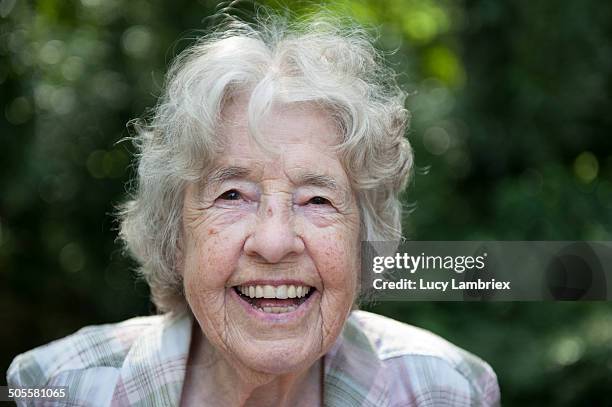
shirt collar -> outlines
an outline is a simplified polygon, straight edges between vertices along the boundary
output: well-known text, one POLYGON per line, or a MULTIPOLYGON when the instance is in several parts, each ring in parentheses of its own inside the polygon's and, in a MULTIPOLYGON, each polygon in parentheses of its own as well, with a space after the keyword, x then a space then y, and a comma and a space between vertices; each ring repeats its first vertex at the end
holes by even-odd
POLYGON ((385 379, 382 361, 380 360, 373 344, 360 327, 354 318, 350 317, 347 321, 341 334, 325 357, 324 402, 326 406, 384 406, 389 405, 388 387, 385 379))
POLYGON ((115 388, 111 405, 178 406, 184 381, 188 354, 191 339, 192 319, 189 315, 169 313, 155 318, 160 318, 159 323, 153 324, 144 331, 132 345, 120 370, 119 379, 115 388))
MULTIPOLYGON (((157 406, 178 406, 183 388, 191 338, 193 317, 190 313, 174 314, 170 313, 154 318, 160 318, 160 324, 153 324, 143 332, 133 344, 124 361, 113 396, 113 405, 138 404, 157 406)), ((388 391, 383 374, 383 366, 372 343, 353 319, 349 318, 341 334, 324 358, 324 403, 328 406, 376 405, 380 406, 389 405, 388 391)))

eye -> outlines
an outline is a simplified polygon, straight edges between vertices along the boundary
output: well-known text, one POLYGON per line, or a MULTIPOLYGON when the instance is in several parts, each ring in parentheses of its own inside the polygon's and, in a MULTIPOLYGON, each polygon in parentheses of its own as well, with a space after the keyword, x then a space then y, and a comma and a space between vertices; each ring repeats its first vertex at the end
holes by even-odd
POLYGON ((232 189, 225 192, 218 197, 218 199, 232 201, 238 200, 242 198, 241 193, 234 189, 232 189))
POLYGON ((330 204, 330 201, 325 198, 319 196, 315 196, 308 201, 309 204, 318 205, 326 205, 330 204))

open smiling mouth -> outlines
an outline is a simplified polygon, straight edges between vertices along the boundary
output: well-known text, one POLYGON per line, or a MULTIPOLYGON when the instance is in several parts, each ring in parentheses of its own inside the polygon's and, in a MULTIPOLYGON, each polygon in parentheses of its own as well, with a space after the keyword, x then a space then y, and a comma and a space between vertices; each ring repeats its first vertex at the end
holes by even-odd
POLYGON ((298 285, 281 285, 277 286, 267 285, 241 285, 233 287, 240 298, 255 308, 263 312, 276 314, 287 313, 295 311, 317 290, 313 287, 298 285))

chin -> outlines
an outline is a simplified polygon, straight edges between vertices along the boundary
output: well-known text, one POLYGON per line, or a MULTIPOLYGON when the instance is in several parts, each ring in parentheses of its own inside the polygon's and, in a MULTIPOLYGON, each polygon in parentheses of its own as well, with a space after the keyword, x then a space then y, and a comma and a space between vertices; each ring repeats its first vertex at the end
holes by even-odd
POLYGON ((320 356, 315 347, 312 343, 307 345, 302 341, 272 341, 267 345, 253 349, 241 355, 242 363, 254 371, 270 374, 278 375, 298 372, 306 369, 312 365, 320 356))

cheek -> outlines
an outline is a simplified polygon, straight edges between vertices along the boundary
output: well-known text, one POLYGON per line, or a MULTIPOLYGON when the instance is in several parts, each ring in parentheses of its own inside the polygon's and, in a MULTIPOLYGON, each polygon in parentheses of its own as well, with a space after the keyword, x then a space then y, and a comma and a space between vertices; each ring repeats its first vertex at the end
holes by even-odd
POLYGON ((324 287, 320 305, 320 318, 322 339, 324 343, 331 343, 336 339, 344 325, 357 294, 358 260, 356 241, 348 240, 346 234, 331 234, 319 241, 321 246, 315 258, 315 263, 324 287))
POLYGON ((303 217, 303 222, 299 222, 299 228, 317 270, 326 289, 334 290, 336 294, 347 292, 352 295, 357 283, 358 275, 360 269, 359 262, 359 230, 357 221, 336 222, 330 227, 320 228, 313 224, 303 217))
POLYGON ((236 239, 229 238, 225 233, 221 233, 218 228, 213 227, 203 228, 197 239, 193 240, 186 253, 186 260, 184 265, 185 279, 185 283, 197 285, 200 290, 218 289, 224 286, 234 271, 236 262, 239 256, 240 248, 240 242, 236 239))
POLYGON ((194 240, 190 246, 184 270, 184 288, 187 301, 192 311, 205 332, 213 338, 217 338, 227 328, 225 324, 226 284, 235 269, 235 260, 237 256, 232 253, 232 246, 228 240, 222 238, 221 234, 212 229, 202 228, 201 238, 194 240))
POLYGON ((326 289, 331 289, 337 291, 349 291, 351 295, 356 283, 358 268, 358 254, 355 246, 356 242, 346 240, 345 234, 331 234, 321 238, 317 243, 320 246, 314 250, 316 265, 326 289))

